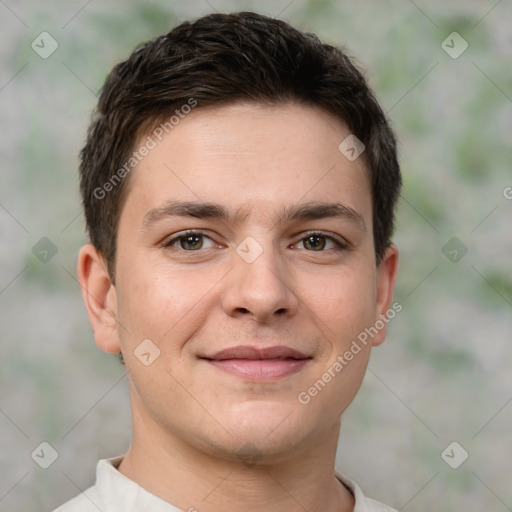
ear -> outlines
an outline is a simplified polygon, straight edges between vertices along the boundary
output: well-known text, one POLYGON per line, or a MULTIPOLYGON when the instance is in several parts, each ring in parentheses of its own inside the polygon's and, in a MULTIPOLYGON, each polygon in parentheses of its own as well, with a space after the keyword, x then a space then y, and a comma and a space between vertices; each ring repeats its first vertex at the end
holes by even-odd
POLYGON ((95 338, 96 344, 104 351, 110 353, 117 353, 121 352, 117 320, 117 299, 115 287, 111 280, 103 257, 92 244, 85 244, 79 252, 77 267, 78 279, 82 290, 82 294, 95 338))
MULTIPOLYGON (((389 321, 394 315, 388 315, 389 310, 390 311, 398 268, 398 250, 396 246, 392 244, 385 249, 385 251, 382 259, 377 268, 376 285, 376 314, 375 323, 376 327, 380 327, 384 323, 383 327, 378 329, 378 333, 373 337, 372 346, 378 346, 385 340, 387 333, 387 325, 389 321)), ((402 309, 401 304, 398 309, 393 308, 391 312, 396 313, 402 309)))

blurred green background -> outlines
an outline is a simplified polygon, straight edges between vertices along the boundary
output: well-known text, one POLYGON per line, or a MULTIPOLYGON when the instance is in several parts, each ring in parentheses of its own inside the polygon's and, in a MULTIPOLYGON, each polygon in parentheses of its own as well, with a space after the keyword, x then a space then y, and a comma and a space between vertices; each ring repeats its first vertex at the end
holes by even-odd
POLYGON ((367 494, 402 511, 498 511, 512 509, 512 348, 512 270, 512 168, 512 5, 510 1, 373 0, 356 2, 342 0, 228 1, 60 1, 36 2, 4 0, 0 1, 0 102, 1 108, 0 275, 0 510, 19 511, 51 510, 93 483, 96 460, 124 453, 131 438, 126 376, 116 358, 102 353, 95 346, 76 279, 76 256, 80 245, 86 241, 78 191, 77 160, 96 95, 111 67, 141 42, 169 30, 178 22, 216 11, 252 10, 284 19, 332 43, 344 46, 359 60, 398 134, 404 183, 395 238, 401 252, 400 273, 395 297, 404 308, 391 323, 388 341, 373 352, 362 390, 343 418, 337 468, 358 482, 367 494), (58 451, 58 459, 46 471, 35 463, 30 454, 45 440, 58 451), (57 50, 45 59, 30 46, 44 30, 59 44, 57 50), (440 455, 453 440, 459 444, 452 459, 467 450, 469 458, 455 470, 440 455), (46 264, 37 243, 48 249, 46 264))

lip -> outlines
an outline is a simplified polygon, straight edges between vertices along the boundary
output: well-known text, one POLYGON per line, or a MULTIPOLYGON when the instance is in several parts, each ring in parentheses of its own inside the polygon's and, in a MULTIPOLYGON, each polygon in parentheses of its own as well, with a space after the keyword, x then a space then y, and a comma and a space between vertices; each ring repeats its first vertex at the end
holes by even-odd
POLYGON ((213 355, 204 357, 207 359, 218 360, 237 359, 258 360, 281 359, 285 359, 289 358, 299 360, 308 358, 308 356, 293 348, 281 345, 262 348, 251 346, 237 346, 228 348, 215 353, 213 355))
POLYGON ((275 346, 262 348, 251 346, 237 346, 222 350, 210 356, 201 357, 214 367, 224 372, 247 379, 254 380, 272 380, 282 378, 299 372, 312 358, 295 349, 285 346, 275 346))

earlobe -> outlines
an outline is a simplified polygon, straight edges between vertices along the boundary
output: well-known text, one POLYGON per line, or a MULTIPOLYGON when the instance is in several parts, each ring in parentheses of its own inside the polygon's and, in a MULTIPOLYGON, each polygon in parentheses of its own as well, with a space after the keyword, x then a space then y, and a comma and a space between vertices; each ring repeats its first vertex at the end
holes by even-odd
POLYGON ((373 338, 372 342, 373 346, 381 345, 386 337, 389 312, 392 307, 392 302, 398 267, 398 250, 396 246, 392 244, 385 249, 385 251, 382 259, 377 269, 376 286, 376 310, 375 327, 383 327, 378 329, 378 334, 373 338))
POLYGON ((78 279, 82 289, 82 294, 97 345, 107 353, 120 353, 120 345, 117 321, 117 300, 115 287, 111 280, 103 257, 92 244, 86 244, 80 249, 77 266, 78 279))

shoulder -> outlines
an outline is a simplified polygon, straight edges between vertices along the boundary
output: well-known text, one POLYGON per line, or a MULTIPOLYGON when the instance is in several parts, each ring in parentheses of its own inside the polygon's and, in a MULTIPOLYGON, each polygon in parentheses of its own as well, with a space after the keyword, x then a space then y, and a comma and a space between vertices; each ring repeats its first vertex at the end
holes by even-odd
POLYGON ((397 512, 397 510, 386 505, 382 503, 369 498, 365 497, 361 508, 356 508, 354 512, 397 512))
POLYGON ((117 474, 116 467, 122 459, 122 455, 108 459, 102 459, 98 461, 96 468, 96 481, 94 485, 82 492, 77 496, 57 508, 52 512, 96 512, 105 510, 105 499, 109 500, 109 496, 112 486, 112 480, 117 474))
POLYGON ((396 510, 382 503, 366 497, 361 489, 355 482, 337 472, 336 473, 337 478, 353 493, 355 500, 355 505, 354 512, 397 512, 396 510))
POLYGON ((101 510, 99 501, 99 497, 95 487, 93 486, 88 489, 69 501, 60 506, 52 512, 98 512, 98 509, 101 510))

